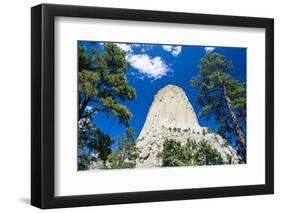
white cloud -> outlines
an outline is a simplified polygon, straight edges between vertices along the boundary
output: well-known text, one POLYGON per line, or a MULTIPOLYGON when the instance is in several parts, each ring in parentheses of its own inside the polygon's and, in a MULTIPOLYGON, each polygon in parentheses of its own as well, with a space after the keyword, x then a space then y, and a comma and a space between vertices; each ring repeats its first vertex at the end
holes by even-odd
POLYGON ((136 47, 140 47, 142 45, 140 44, 131 44, 131 46, 136 47))
POLYGON ((162 45, 162 47, 165 51, 169 52, 174 56, 175 56, 179 55, 182 49, 182 47, 180 46, 164 45, 162 45))
POLYGON ((172 51, 172 47, 174 46, 168 45, 162 45, 162 48, 167 51, 169 52, 172 51))
POLYGON ((113 43, 123 50, 128 54, 132 54, 134 52, 134 48, 140 48, 140 51, 143 53, 147 52, 145 51, 153 50, 151 49, 155 46, 154 45, 146 44, 135 44, 131 43, 133 44, 121 43, 113 43))
POLYGON ((158 79, 166 75, 170 70, 169 66, 163 61, 161 57, 158 56, 153 58, 146 54, 129 54, 127 57, 128 62, 132 65, 131 66, 138 70, 140 73, 148 77, 149 78, 158 79))
POLYGON ((123 43, 116 43, 116 45, 127 53, 128 52, 132 52, 132 50, 131 45, 130 45, 123 43))
POLYGON ((119 43, 115 43, 116 45, 127 53, 132 53, 133 51, 132 47, 133 48, 135 47, 139 47, 142 45, 138 44, 133 44, 119 43))
POLYGON ((210 53, 216 48, 214 47, 206 47, 204 48, 206 53, 210 53))
MULTIPOLYGON (((137 77, 142 80, 146 77, 154 79, 154 80, 159 79, 167 74, 170 70, 170 68, 161 57, 157 56, 156 57, 152 57, 145 53, 147 50, 151 50, 153 47, 153 45, 145 44, 133 44, 119 43, 115 43, 117 46, 126 52, 126 60, 130 63, 133 68, 137 69, 141 76, 137 77), (138 54, 134 53, 134 48, 140 48, 140 54, 138 54)), ((181 50, 181 46, 177 47, 172 47, 171 54, 176 55, 174 54, 178 55, 181 50)))
POLYGON ((182 47, 181 46, 177 46, 171 51, 173 52, 171 52, 173 56, 175 56, 179 55, 182 49, 182 47))
POLYGON ((89 112, 93 110, 93 107, 91 106, 86 106, 85 111, 85 112, 89 112))

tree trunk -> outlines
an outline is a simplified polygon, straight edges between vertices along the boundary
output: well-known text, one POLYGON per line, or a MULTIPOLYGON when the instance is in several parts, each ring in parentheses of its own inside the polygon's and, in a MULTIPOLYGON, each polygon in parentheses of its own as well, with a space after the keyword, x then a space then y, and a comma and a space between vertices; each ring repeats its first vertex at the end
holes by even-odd
POLYGON ((237 136, 239 144, 240 144, 243 153, 244 152, 246 151, 246 142, 244 137, 243 136, 243 132, 238 120, 237 116, 236 115, 233 111, 231 107, 231 100, 229 96, 228 97, 227 92, 225 86, 223 90, 224 91, 225 101, 226 99, 228 109, 230 113, 230 115, 235 127, 235 132, 237 136))

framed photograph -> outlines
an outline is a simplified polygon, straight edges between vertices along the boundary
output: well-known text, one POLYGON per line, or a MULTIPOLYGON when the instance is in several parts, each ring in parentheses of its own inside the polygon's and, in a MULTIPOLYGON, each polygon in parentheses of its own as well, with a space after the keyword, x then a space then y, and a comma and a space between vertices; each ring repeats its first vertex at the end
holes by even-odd
POLYGON ((31 194, 31 204, 40 208, 51 208, 144 202, 268 194, 274 193, 274 20, 269 18, 261 18, 137 10, 43 4, 31 8, 31 30, 32 50, 31 77, 32 87, 31 194))

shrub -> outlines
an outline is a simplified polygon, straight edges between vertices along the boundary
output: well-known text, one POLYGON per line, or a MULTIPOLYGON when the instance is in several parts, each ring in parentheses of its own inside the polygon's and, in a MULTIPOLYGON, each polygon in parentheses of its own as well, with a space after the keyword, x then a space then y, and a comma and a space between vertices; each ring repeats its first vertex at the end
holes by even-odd
POLYGON ((206 132, 204 128, 202 130, 202 135, 205 136, 206 134, 206 132))
POLYGON ((114 169, 131 168, 135 168, 136 164, 136 160, 138 157, 137 149, 136 148, 136 143, 134 135, 134 129, 130 128, 126 128, 126 131, 124 135, 120 136, 119 135, 118 141, 119 139, 118 146, 118 150, 110 154, 108 157, 106 168, 109 169, 114 169))
POLYGON ((214 165, 225 164, 230 163, 224 161, 219 152, 211 146, 208 142, 204 141, 196 142, 192 140, 188 139, 186 143, 182 146, 180 142, 166 139, 163 146, 163 151, 159 155, 162 159, 162 167, 188 166, 209 165, 214 165))

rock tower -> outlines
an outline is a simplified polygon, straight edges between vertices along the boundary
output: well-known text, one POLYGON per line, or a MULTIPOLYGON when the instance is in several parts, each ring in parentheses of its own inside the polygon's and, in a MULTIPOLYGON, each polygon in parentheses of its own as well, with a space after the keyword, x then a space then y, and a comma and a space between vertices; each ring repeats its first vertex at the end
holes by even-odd
POLYGON ((198 142, 203 140, 219 151, 224 160, 231 160, 231 163, 239 163, 239 158, 234 149, 230 146, 227 143, 221 136, 213 133, 207 133, 207 129, 199 125, 197 117, 190 102, 185 93, 181 88, 173 85, 168 85, 158 91, 151 106, 147 115, 145 123, 141 132, 137 140, 137 149, 140 157, 137 160, 137 167, 158 167, 162 164, 161 160, 158 156, 158 153, 162 151, 164 139, 172 139, 181 143, 185 143, 188 138, 198 142))

